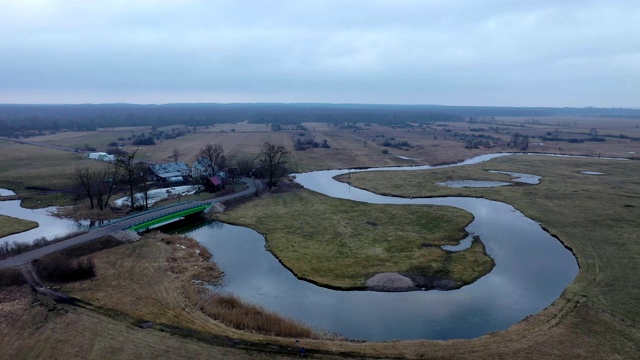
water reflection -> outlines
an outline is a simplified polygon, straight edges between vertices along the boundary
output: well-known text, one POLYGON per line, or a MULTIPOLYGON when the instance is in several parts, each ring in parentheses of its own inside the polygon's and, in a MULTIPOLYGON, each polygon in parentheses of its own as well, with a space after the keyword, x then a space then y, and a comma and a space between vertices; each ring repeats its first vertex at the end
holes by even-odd
MULTIPOLYGON (((454 291, 419 291, 400 293, 389 293, 362 291, 336 291, 320 287, 298 279, 265 250, 263 237, 251 229, 219 223, 211 223, 189 233, 194 237, 212 252, 213 258, 225 273, 225 283, 222 290, 322 329, 339 333, 350 338, 372 340, 473 338, 492 331, 505 329, 528 315, 538 312, 555 300, 578 272, 571 254, 554 255, 556 239, 537 239, 534 233, 523 238, 501 235, 492 242, 492 253, 498 265, 491 273, 473 284, 454 291), (550 255, 552 260, 544 261, 550 255)), ((486 231, 486 238, 495 235, 493 231, 486 231)), ((507 231, 519 227, 512 224, 507 231)), ((532 230, 525 225, 523 231, 532 230)))
POLYGON ((20 200, 13 200, 11 201, 0 201, 0 215, 4 215, 38 222, 38 227, 28 231, 0 238, 0 244, 6 243, 10 243, 15 241, 31 243, 36 239, 44 237, 50 240, 56 237, 63 236, 76 231, 87 229, 89 223, 82 223, 67 219, 60 219, 50 214, 57 209, 54 207, 39 209, 27 209, 20 206, 20 200))
MULTIPOLYGON (((307 188, 333 197, 380 204, 427 204, 456 206, 472 213, 476 219, 467 227, 467 232, 479 235, 484 242, 487 252, 497 262, 493 271, 472 284, 453 291, 420 291, 397 293, 387 293, 364 291, 334 291, 299 280, 265 249, 264 237, 251 229, 214 222, 198 228, 183 229, 209 249, 225 274, 226 283, 222 289, 236 294, 242 298, 328 331, 337 332, 350 338, 372 340, 473 338, 493 331, 505 329, 529 315, 537 313, 552 303, 575 277, 578 269, 575 259, 558 241, 542 230, 538 224, 529 219, 509 205, 483 199, 453 198, 409 199, 376 195, 333 180, 334 176, 350 170, 330 170, 297 175, 297 181, 307 188)), ((0 201, 0 214, 38 221, 41 226, 33 230, 0 239, 0 243, 15 240, 29 241, 42 236, 64 235, 78 227, 76 222, 49 216, 50 209, 29 210, 21 208, 18 201, 0 201)), ((477 163, 508 154, 492 154, 474 158, 456 165, 477 163)), ((413 170, 434 168, 430 166, 368 169, 358 171, 389 170, 413 170)))
POLYGON ((472 213, 476 219, 467 227, 467 232, 481 236, 488 254, 497 262, 493 271, 472 284, 454 291, 420 291, 397 293, 388 293, 365 291, 334 291, 299 280, 265 249, 264 237, 250 229, 218 223, 209 224, 188 233, 209 249, 226 276, 226 282, 221 290, 231 292, 243 298, 327 331, 339 333, 350 338, 372 340, 473 338, 493 331, 505 329, 526 317, 539 312, 553 302, 576 276, 578 269, 575 258, 557 240, 541 229, 539 225, 507 204, 476 198, 448 198, 410 199, 382 196, 336 182, 333 177, 349 170, 330 170, 297 175, 297 181, 307 188, 333 197, 379 204, 427 204, 456 206, 472 213))

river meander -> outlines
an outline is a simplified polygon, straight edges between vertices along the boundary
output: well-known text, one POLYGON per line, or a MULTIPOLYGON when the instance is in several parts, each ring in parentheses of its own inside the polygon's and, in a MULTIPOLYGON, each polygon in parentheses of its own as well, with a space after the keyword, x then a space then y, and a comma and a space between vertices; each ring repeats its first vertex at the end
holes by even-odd
MULTIPOLYGON (((578 265, 572 253, 538 224, 507 204, 484 199, 455 197, 410 199, 378 195, 335 181, 334 176, 350 171, 431 169, 430 166, 356 170, 331 170, 297 174, 296 181, 309 189, 332 197, 379 204, 424 204, 456 206, 474 214, 474 220, 466 230, 481 237, 488 253, 496 262, 495 269, 474 283, 452 291, 420 291, 393 293, 366 291, 338 291, 325 288, 298 279, 265 249, 264 238, 254 230, 220 223, 210 223, 188 233, 209 249, 225 274, 226 283, 221 290, 233 293, 244 299, 316 327, 354 339, 377 340, 408 339, 439 339, 472 338, 509 327, 528 316, 539 312, 557 299, 578 273, 578 265)), ((476 163, 502 154, 474 158, 458 165, 476 163)))
MULTIPOLYGON (((351 339, 378 340, 409 339, 456 339, 477 337, 493 331, 504 330, 528 316, 539 312, 556 300, 577 275, 578 265, 573 255, 560 242, 545 231, 538 224, 507 204, 484 199, 455 197, 410 199, 378 195, 335 181, 334 176, 351 171, 428 169, 433 167, 420 166, 358 170, 333 170, 297 174, 297 181, 308 189, 333 197, 379 204, 426 204, 455 206, 474 214, 474 221, 467 227, 467 231, 481 237, 488 253, 495 261, 496 265, 492 271, 472 284, 450 291, 419 291, 392 293, 368 291, 337 291, 318 286, 298 279, 265 249, 265 238, 252 229, 215 222, 190 229, 187 233, 208 248, 225 275, 225 284, 216 290, 233 293, 241 298, 323 330, 340 334, 351 339)), ((457 165, 477 163, 504 154, 475 157, 457 165)))

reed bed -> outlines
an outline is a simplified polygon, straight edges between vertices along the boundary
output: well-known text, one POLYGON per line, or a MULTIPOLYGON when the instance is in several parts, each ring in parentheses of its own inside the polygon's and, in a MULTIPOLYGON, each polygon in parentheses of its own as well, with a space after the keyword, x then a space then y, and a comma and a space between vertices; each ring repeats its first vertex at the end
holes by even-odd
POLYGON ((214 292, 210 292, 203 288, 189 287, 185 293, 187 298, 203 312, 208 316, 224 324, 241 330, 269 335, 292 338, 315 338, 319 337, 318 333, 313 329, 295 320, 284 317, 276 313, 266 309, 258 305, 245 303, 234 295, 214 292))

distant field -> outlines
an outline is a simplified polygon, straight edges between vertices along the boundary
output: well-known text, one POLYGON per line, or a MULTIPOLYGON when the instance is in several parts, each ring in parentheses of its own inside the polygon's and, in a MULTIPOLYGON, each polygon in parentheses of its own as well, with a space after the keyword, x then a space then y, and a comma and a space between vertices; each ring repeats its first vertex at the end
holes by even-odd
MULTIPOLYGON (((141 158, 157 162, 161 162, 174 161, 172 156, 174 148, 178 150, 180 154, 180 160, 189 164, 193 163, 199 150, 209 143, 220 144, 223 148, 228 159, 233 159, 247 157, 254 158, 260 153, 263 143, 268 141, 278 145, 284 145, 290 148, 291 144, 286 133, 278 132, 215 132, 207 129, 202 131, 198 131, 175 139, 162 141, 153 146, 143 146, 139 147, 138 154, 141 158)), ((136 147, 127 145, 126 150, 133 151, 136 147)))
POLYGON ((27 201, 22 205, 29 207, 43 207, 53 205, 68 204, 69 198, 60 194, 54 195, 41 194, 37 189, 61 189, 75 185, 74 172, 75 167, 80 164, 95 167, 103 165, 96 161, 84 159, 81 154, 0 140, 0 187, 11 189, 27 201))
MULTIPOLYGON (((152 127, 106 128, 90 132, 65 132, 28 138, 32 141, 75 148, 94 147, 99 151, 104 151, 109 143, 116 141, 128 151, 138 150, 137 158, 156 162, 173 161, 174 149, 179 151, 179 159, 189 164, 193 163, 198 150, 209 143, 221 144, 230 163, 243 158, 255 159, 265 141, 284 146, 290 151, 287 167, 294 173, 321 169, 453 163, 480 154, 519 150, 505 145, 465 149, 465 136, 487 136, 507 143, 515 132, 533 137, 550 133, 563 137, 586 137, 594 127, 601 136, 608 135, 605 142, 572 143, 531 139, 528 151, 598 156, 640 158, 640 141, 632 141, 634 137, 640 138, 640 119, 565 117, 505 117, 501 118, 476 118, 471 122, 436 122, 417 127, 397 126, 393 127, 362 123, 341 127, 333 124, 308 122, 301 124, 309 131, 293 130, 294 125, 274 133, 266 124, 253 124, 246 122, 197 127, 195 131, 175 139, 158 141, 154 146, 131 146, 128 139, 133 134, 151 133, 152 127), (321 144, 325 139, 331 148, 313 148, 303 151, 294 150, 294 144, 299 140, 310 139, 321 144), (382 146, 386 142, 408 144, 397 148, 382 146), (630 138, 619 138, 620 133, 630 138)), ((64 188, 74 185, 73 170, 82 160, 80 155, 32 146, 0 141, 0 185, 24 193, 26 187, 64 188)), ((24 205, 33 206, 40 200, 40 206, 69 203, 65 197, 39 194, 24 205)), ((160 127, 158 130, 185 129, 182 125, 160 127)), ((95 161, 91 166, 99 166, 95 161)))
MULTIPOLYGON (((536 156, 510 156, 471 166, 387 175, 383 172, 350 174, 353 182, 376 191, 404 196, 479 196, 507 202, 546 227, 576 254, 581 268, 577 278, 551 306, 506 330, 469 340, 365 343, 321 340, 301 340, 311 357, 331 359, 344 356, 356 358, 527 359, 632 359, 638 357, 640 313, 637 305, 640 300, 640 281, 636 275, 640 269, 640 227, 640 162, 560 158, 536 156), (504 179, 504 175, 490 174, 485 170, 502 170, 529 173, 543 176, 541 184, 484 189, 454 189, 438 186, 434 182, 449 179, 504 179), (599 171, 604 175, 584 175, 580 171, 599 171)), ((171 263, 171 244, 161 241, 136 243, 95 254, 99 279, 66 286, 65 290, 88 300, 92 306, 75 307, 47 302, 46 298, 32 296, 27 287, 0 290, 0 346, 7 357, 43 357, 53 352, 68 358, 96 358, 107 352, 115 357, 232 358, 258 359, 297 356, 294 352, 290 354, 245 351, 242 340, 263 344, 264 351, 276 351, 282 346, 298 347, 293 339, 280 339, 232 330, 206 318, 198 309, 188 304, 180 290, 182 282, 167 271, 171 263), (138 328, 140 322, 154 320, 155 329, 143 330, 138 328), (228 340, 222 336, 230 336, 240 340, 228 340)), ((288 227, 291 219, 273 220, 269 227, 288 227)))

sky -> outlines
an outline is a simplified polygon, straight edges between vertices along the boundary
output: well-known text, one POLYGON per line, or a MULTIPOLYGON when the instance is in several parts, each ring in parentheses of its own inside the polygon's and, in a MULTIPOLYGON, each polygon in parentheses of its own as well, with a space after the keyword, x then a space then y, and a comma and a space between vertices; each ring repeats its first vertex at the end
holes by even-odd
POLYGON ((0 103, 142 103, 318 103, 419 104, 510 106, 640 107, 640 0, 603 0, 501 0, 370 0, 208 1, 188 0, 104 0, 98 1, 0 0, 0 103))

